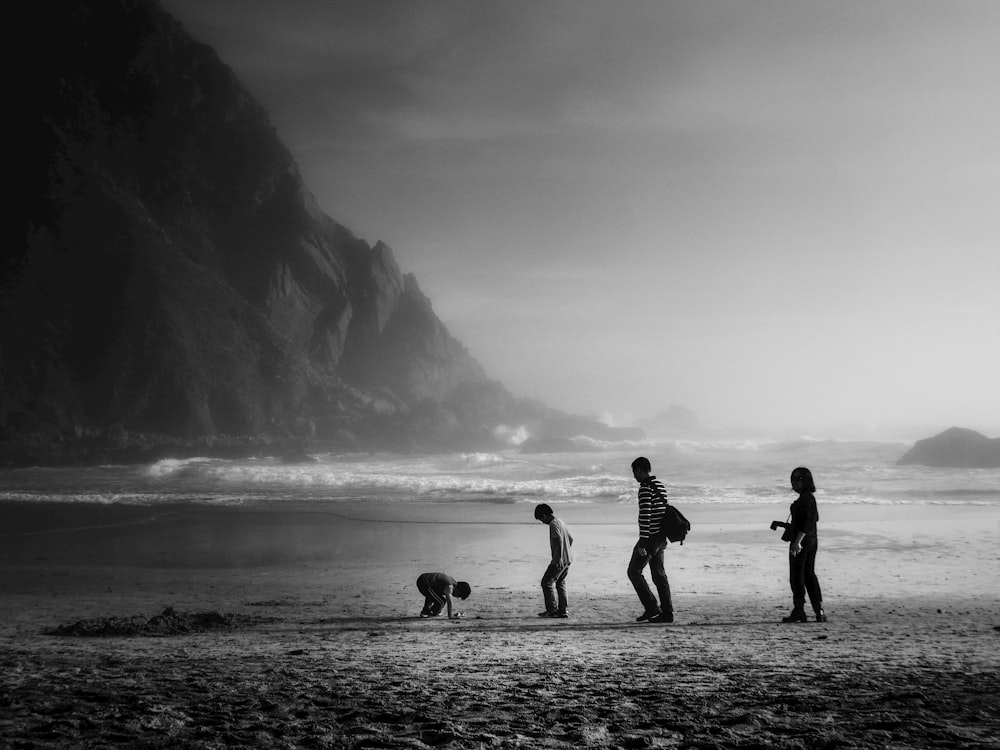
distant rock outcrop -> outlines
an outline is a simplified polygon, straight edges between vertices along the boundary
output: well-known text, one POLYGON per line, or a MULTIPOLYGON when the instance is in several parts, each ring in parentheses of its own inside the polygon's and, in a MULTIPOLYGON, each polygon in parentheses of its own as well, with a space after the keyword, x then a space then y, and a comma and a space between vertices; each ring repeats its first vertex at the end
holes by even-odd
POLYGON ((26 175, 11 179, 24 210, 24 232, 5 244, 0 266, 0 464, 154 460, 165 455, 266 453, 300 460, 314 441, 340 449, 410 450, 493 447, 496 425, 542 424, 561 415, 535 402, 514 397, 487 374, 438 319, 414 276, 401 273, 391 249, 379 241, 373 247, 321 212, 264 111, 211 48, 193 40, 154 0, 64 0, 29 4, 19 13, 19 39, 31 55, 27 98, 17 103, 28 137, 16 147, 26 175))
POLYGON ((1000 467, 1000 439, 991 439, 973 430, 957 427, 953 427, 933 437, 917 441, 913 447, 898 460, 897 465, 917 464, 935 467, 994 468, 1000 467))

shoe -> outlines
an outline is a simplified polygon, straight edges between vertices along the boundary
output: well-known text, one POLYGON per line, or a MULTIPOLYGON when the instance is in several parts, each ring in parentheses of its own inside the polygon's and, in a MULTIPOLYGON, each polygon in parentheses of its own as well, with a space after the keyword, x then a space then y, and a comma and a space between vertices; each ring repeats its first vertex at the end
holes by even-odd
POLYGON ((782 618, 782 623, 800 623, 807 622, 807 617, 804 611, 800 609, 794 609, 789 616, 782 618))
POLYGON ((641 615, 636 618, 636 622, 643 622, 651 619, 660 615, 659 610, 653 610, 651 611, 647 610, 641 615))
POLYGON ((558 611, 554 616, 554 617, 562 619, 567 619, 568 617, 568 613, 564 611, 558 611))
POLYGON ((665 612, 661 612, 660 614, 650 618, 649 622, 654 623, 674 623, 674 618, 673 613, 665 612))
POLYGON ((554 618, 559 616, 557 612, 553 611, 545 611, 538 613, 538 617, 547 618, 554 618))
POLYGON ((824 611, 821 609, 816 612, 816 622, 822 622, 824 623, 828 621, 824 611))

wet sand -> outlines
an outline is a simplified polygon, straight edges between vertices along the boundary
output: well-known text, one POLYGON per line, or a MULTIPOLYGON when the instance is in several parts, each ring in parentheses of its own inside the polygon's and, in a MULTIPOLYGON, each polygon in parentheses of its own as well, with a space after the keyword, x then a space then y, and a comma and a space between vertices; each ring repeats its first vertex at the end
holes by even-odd
POLYGON ((784 547, 767 527, 788 505, 685 508, 695 527, 685 546, 671 546, 666 557, 677 613, 673 625, 636 624, 639 607, 623 571, 634 536, 634 508, 556 507, 578 540, 569 582, 571 618, 541 621, 538 582, 547 561, 547 529, 530 521, 530 506, 493 507, 476 518, 453 506, 376 507, 347 503, 335 506, 257 509, 191 507, 45 506, 3 502, 0 518, 0 747, 390 747, 408 748, 525 747, 1000 747, 1000 510, 982 507, 904 506, 887 507, 823 506, 818 568, 830 622, 780 625, 790 607, 784 547), (420 619, 415 577, 427 570, 444 570, 474 586, 461 620, 420 619), (155 632, 132 628, 131 635, 53 635, 78 623, 143 622, 174 609, 155 632))

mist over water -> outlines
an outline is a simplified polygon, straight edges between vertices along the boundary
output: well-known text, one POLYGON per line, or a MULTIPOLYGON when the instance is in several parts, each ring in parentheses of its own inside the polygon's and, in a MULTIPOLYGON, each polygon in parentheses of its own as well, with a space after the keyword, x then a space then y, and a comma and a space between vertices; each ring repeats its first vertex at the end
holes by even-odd
POLYGON ((1000 469, 948 469, 895 465, 909 445, 892 442, 815 440, 803 438, 784 441, 668 441, 610 445, 574 453, 523 454, 516 451, 436 455, 315 455, 312 461, 292 464, 269 458, 243 460, 167 459, 151 465, 12 469, 0 473, 0 500, 121 504, 151 506, 181 503, 251 507, 281 504, 317 507, 357 500, 368 501, 390 517, 395 509, 429 503, 462 505, 464 514, 476 506, 546 503, 568 506, 614 507, 635 502, 635 483, 629 467, 634 456, 645 455, 652 461, 654 473, 664 482, 673 501, 679 504, 754 504, 790 502, 788 475, 798 465, 810 466, 816 478, 819 499, 851 504, 1000 504, 1000 469))

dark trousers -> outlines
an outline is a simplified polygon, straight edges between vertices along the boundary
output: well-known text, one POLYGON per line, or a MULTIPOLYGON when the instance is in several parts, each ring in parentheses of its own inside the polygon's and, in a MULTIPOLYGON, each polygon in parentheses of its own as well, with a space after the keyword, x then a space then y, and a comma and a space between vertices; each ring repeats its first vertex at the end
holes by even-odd
POLYGON ((425 602, 421 614, 436 616, 440 613, 444 605, 443 597, 441 597, 442 602, 432 596, 429 588, 423 581, 418 579, 417 583, 418 591, 425 596, 425 602))
POLYGON ((541 584, 546 612, 553 612, 566 613, 568 605, 566 589, 566 580, 570 566, 560 566, 550 563, 541 580, 541 584))
POLYGON ((816 535, 806 535, 801 542, 802 549, 798 555, 792 556, 790 546, 789 557, 789 564, 790 582, 793 598, 793 604, 796 609, 803 609, 807 595, 814 610, 818 612, 822 607, 822 595, 820 585, 815 572, 815 563, 818 544, 816 535))
POLYGON ((666 614, 672 614, 673 610, 669 583, 664 566, 664 553, 666 546, 666 541, 655 548, 652 555, 645 556, 641 554, 640 542, 635 545, 628 568, 628 576, 646 612, 654 612, 658 610, 666 614), (643 573, 648 564, 652 581, 659 595, 660 605, 657 607, 657 599, 652 593, 643 573))

